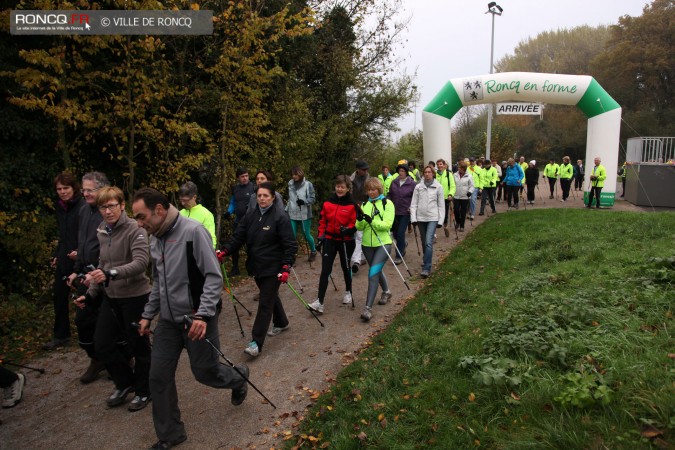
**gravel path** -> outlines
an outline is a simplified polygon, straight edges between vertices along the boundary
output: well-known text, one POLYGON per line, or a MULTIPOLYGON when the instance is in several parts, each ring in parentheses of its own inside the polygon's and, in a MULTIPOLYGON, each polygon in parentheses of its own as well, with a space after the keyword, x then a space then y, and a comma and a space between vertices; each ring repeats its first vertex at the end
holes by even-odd
MULTIPOLYGON (((409 283, 411 291, 407 290, 391 264, 386 264, 385 271, 394 294, 391 302, 385 306, 374 305, 371 323, 364 323, 359 318, 364 303, 367 281, 367 270, 361 270, 354 278, 356 309, 341 306, 344 284, 336 261, 334 276, 338 291, 329 283, 325 304, 325 313, 319 317, 326 327, 321 327, 288 288, 282 286, 280 293, 291 324, 289 330, 266 341, 264 350, 258 358, 251 360, 242 352, 249 339, 253 319, 240 306, 239 311, 246 336, 242 337, 232 308, 226 302, 220 318, 221 349, 235 363, 246 362, 251 370, 250 380, 277 405, 275 410, 251 388, 245 403, 238 407, 230 405, 230 391, 213 389, 197 383, 191 375, 185 351, 178 367, 177 380, 180 406, 189 438, 180 449, 268 449, 279 445, 283 438, 293 432, 313 401, 311 397, 330 386, 342 367, 350 363, 372 335, 385 328, 406 302, 426 281, 419 277, 421 259, 417 254, 413 234, 409 234, 406 261, 413 275, 409 283)), ((91 385, 81 385, 78 380, 87 363, 84 352, 74 346, 31 362, 33 366, 46 368, 46 375, 25 371, 27 384, 22 402, 17 407, 0 412, 0 447, 11 449, 134 449, 147 448, 156 441, 150 407, 132 414, 124 407, 110 409, 105 406, 105 400, 114 387, 104 375, 91 385)), ((295 268, 304 288, 303 298, 309 303, 316 298, 320 261, 309 264, 301 253, 295 268)), ((239 277, 240 281, 234 290, 236 296, 255 315, 257 305, 253 298, 257 291, 252 280, 239 277)), ((434 267, 456 244, 454 232, 447 239, 439 229, 438 240, 434 248, 434 267)), ((581 207, 581 199, 562 203, 546 199, 546 203, 535 207, 581 207)), ((488 217, 476 217, 473 228, 467 224, 467 231, 460 234, 460 241, 488 217)), ((619 200, 613 210, 643 210, 619 200)), ((504 213, 507 205, 499 203, 497 212, 504 213)), ((300 289, 294 277, 291 284, 300 289)), ((405 266, 398 268, 406 275, 405 266)))

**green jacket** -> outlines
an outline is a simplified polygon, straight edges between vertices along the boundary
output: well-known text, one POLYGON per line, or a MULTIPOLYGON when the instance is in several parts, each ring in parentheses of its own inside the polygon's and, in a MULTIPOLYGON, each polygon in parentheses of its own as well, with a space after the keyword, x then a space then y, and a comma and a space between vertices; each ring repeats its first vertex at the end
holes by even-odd
POLYGON ((389 174, 392 175, 388 177, 383 183, 383 193, 386 197, 388 194, 391 184, 399 175, 398 173, 393 173, 395 174, 389 174))
POLYGON ((483 169, 477 165, 473 165, 475 166, 468 166, 467 168, 467 172, 471 174, 473 176, 474 182, 474 187, 477 189, 482 189, 481 178, 481 173, 483 169))
POLYGON ((606 173, 606 169, 601 165, 597 165, 599 166, 594 166, 591 170, 591 176, 595 176, 598 178, 595 180, 590 180, 593 187, 604 187, 604 181, 607 177, 606 173))
POLYGON ((572 179, 573 177, 574 172, 573 165, 569 163, 565 164, 563 163, 559 168, 560 178, 563 179, 572 179))
POLYGON ((480 173, 480 181, 482 188, 492 188, 496 187, 499 180, 498 176, 497 171, 494 167, 490 166, 490 167, 486 169, 482 169, 480 173))
POLYGON ((386 180, 392 177, 392 175, 390 172, 385 179, 383 174, 379 174, 377 177, 381 182, 383 185, 384 186, 386 180))
POLYGON ((216 241, 215 224, 213 214, 206 208, 202 204, 198 204, 190 209, 184 209, 180 210, 180 214, 185 217, 192 219, 202 224, 208 231, 212 238, 214 249, 216 246, 216 241))
POLYGON ((554 163, 555 164, 553 164, 548 163, 545 167, 544 171, 544 175, 549 178, 557 178, 559 171, 559 165, 554 163))
POLYGON ((449 195, 454 197, 456 190, 456 185, 454 179, 453 173, 449 169, 445 169, 447 170, 442 174, 439 172, 436 173, 436 179, 443 188, 444 195, 444 199, 447 199, 449 195))
POLYGON ((384 244, 391 244, 392 240, 390 235, 390 231, 395 217, 395 210, 393 202, 387 200, 385 205, 382 200, 378 200, 373 203, 369 200, 360 205, 363 213, 372 217, 374 208, 377 208, 378 212, 375 216, 370 224, 364 220, 356 221, 356 227, 358 231, 363 231, 362 246, 371 247, 378 247, 384 244))

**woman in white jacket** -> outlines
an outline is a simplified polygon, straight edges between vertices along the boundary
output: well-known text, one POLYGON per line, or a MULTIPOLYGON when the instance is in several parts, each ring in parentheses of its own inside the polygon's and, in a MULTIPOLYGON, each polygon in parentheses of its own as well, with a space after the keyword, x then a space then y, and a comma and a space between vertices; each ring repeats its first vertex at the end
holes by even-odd
POLYGON ((467 164, 463 161, 458 164, 458 172, 454 174, 456 187, 456 192, 453 199, 453 203, 455 218, 455 228, 459 228, 460 233, 464 231, 465 220, 469 206, 469 201, 475 188, 473 176, 467 171, 467 164))
POLYGON ((422 244, 424 250, 421 277, 426 278, 430 275, 433 252, 433 240, 435 229, 442 224, 443 219, 445 216, 445 209, 444 192, 442 187, 435 178, 436 174, 434 168, 430 166, 426 166, 423 170, 423 177, 421 182, 417 184, 414 191, 410 208, 411 221, 412 225, 418 227, 422 244))

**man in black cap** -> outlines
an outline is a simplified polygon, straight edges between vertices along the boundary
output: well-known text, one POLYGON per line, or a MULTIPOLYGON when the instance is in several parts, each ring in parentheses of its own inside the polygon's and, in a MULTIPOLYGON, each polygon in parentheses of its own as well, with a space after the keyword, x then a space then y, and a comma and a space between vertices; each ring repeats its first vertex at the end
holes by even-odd
MULTIPOLYGON (((360 159, 356 164, 356 170, 350 177, 353 186, 352 195, 354 202, 360 205, 367 200, 368 196, 365 190, 365 184, 368 179, 371 178, 368 171, 369 167, 368 163, 360 159)), ((363 233, 362 231, 358 231, 355 235, 355 240, 356 246, 351 258, 352 270, 353 273, 358 272, 361 263, 362 253, 361 245, 363 233)))
MULTIPOLYGON (((256 187, 254 183, 250 181, 248 169, 243 167, 238 167, 236 171, 237 183, 233 187, 227 214, 234 214, 235 219, 234 221, 233 230, 236 229, 239 222, 246 214, 250 200, 251 195, 255 195, 256 187)), ((235 252, 231 255, 232 259, 232 268, 227 276, 235 276, 240 275, 239 266, 239 253, 235 252)))

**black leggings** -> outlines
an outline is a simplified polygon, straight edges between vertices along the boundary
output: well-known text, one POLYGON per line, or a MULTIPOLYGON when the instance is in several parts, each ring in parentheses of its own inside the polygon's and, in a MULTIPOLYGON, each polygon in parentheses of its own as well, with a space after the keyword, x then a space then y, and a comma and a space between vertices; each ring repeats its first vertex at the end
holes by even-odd
POLYGON ((332 272, 333 265, 336 254, 339 254, 340 260, 340 265, 342 270, 347 291, 351 293, 352 289, 352 276, 351 269, 349 265, 350 260, 355 248, 355 240, 341 241, 337 241, 330 239, 326 239, 322 251, 321 257, 322 265, 322 269, 319 282, 318 297, 321 304, 323 304, 325 295, 327 289, 329 276, 332 272))
POLYGON ((455 198, 453 201, 453 206, 455 217, 456 226, 464 228, 465 222, 466 217, 469 205, 469 199, 459 199, 455 198))
POLYGON ((520 186, 513 186, 507 185, 506 188, 507 202, 508 206, 515 205, 513 206, 518 206, 519 200, 518 196, 519 194, 520 186))

